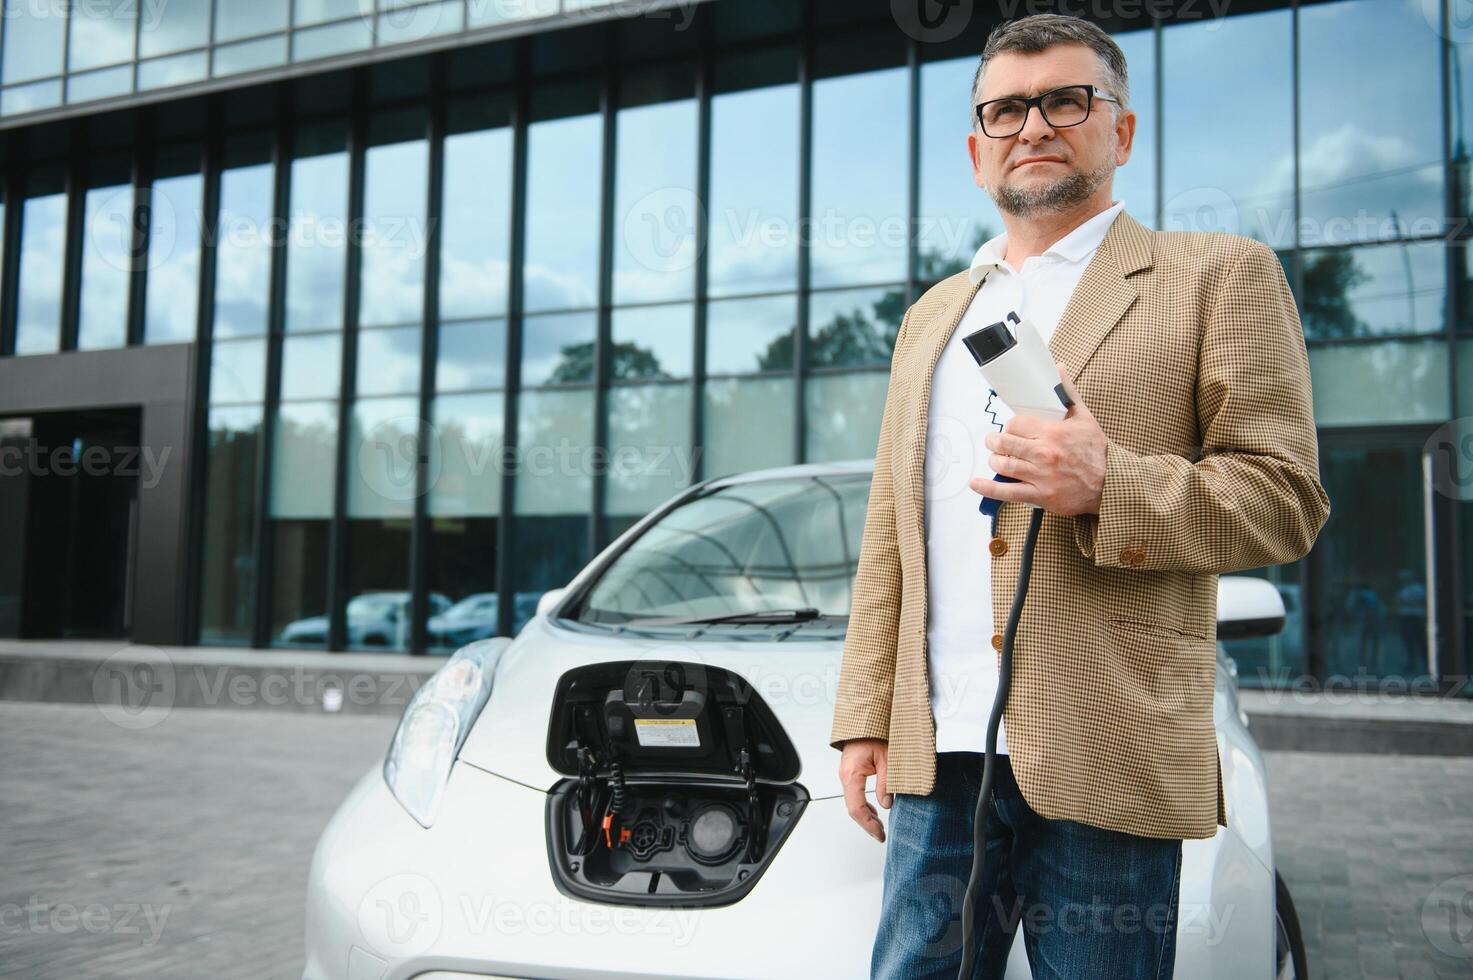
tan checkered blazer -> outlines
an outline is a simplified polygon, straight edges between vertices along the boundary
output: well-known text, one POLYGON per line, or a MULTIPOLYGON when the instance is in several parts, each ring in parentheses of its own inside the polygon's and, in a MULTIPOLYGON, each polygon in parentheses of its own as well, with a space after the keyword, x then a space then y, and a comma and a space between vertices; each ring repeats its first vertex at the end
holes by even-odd
MULTIPOLYGON (((1012 767, 1027 801, 1039 814, 1147 836, 1206 839, 1227 821, 1212 713, 1218 574, 1295 561, 1309 550, 1331 507, 1321 484, 1306 350, 1295 304, 1276 255, 1259 241, 1223 234, 1153 232, 1123 212, 1115 219, 1062 314, 1049 345, 1110 440, 1100 514, 1045 517, 1035 551, 1032 580, 1014 648, 1012 687, 1004 717, 1012 767)), ((931 287, 906 313, 894 351, 845 646, 831 744, 862 737, 888 739, 888 791, 928 795, 935 779, 935 744, 926 665, 925 445, 932 374, 940 353, 976 292, 963 271, 931 287)), ((1030 506, 1004 502, 996 524, 1006 552, 992 559, 993 618, 1001 631, 1011 606, 1030 506)), ((978 654, 999 656, 1000 635, 977 638, 978 654)))

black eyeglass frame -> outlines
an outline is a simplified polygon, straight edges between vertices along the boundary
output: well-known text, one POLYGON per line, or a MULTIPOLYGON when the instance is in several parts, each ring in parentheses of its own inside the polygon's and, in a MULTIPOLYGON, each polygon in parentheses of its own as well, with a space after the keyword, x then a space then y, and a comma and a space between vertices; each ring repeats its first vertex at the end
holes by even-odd
POLYGON ((974 106, 974 114, 983 133, 990 138, 1005 138, 1016 135, 1026 127, 1029 112, 1036 107, 1045 121, 1051 128, 1068 128, 1082 124, 1088 120, 1093 108, 1093 103, 1096 99, 1122 104, 1119 99, 1102 93, 1093 84, 1075 84, 1056 88, 1033 97, 1011 96, 988 100, 974 106), (1049 118, 1043 106, 1044 100, 1060 92, 1074 89, 1083 89, 1086 93, 1086 106, 1083 118, 1074 123, 1056 124, 1049 118), (984 107, 1000 102, 1021 102, 1025 106, 1023 115, 1017 129, 1006 134, 994 135, 988 131, 984 118, 984 107))

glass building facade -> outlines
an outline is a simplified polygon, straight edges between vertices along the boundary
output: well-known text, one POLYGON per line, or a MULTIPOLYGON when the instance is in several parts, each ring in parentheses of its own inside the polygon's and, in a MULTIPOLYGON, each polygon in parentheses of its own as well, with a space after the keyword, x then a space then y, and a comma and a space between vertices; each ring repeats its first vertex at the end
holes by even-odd
MULTIPOLYGON (((873 456, 895 335, 906 307, 1003 227, 965 160, 971 78, 990 23, 981 15, 944 42, 914 36, 895 23, 888 3, 731 0, 599 20, 548 10, 538 29, 468 44, 476 4, 447 2, 456 42, 254 81, 10 127, 4 141, 0 364, 114 349, 191 344, 194 429, 183 639, 199 643, 444 653, 471 629, 510 633, 602 546, 680 488, 710 476, 768 466, 873 456)), ((1245 685, 1345 674, 1449 679, 1466 673, 1473 612, 1473 455, 1473 425, 1473 294, 1469 294, 1468 31, 1437 5, 1407 0, 1344 0, 1311 4, 1233 4, 1230 16, 1107 22, 1128 57, 1137 129, 1132 159, 1116 173, 1115 198, 1150 227, 1248 234, 1276 248, 1299 304, 1313 375, 1323 477, 1334 510, 1312 553, 1299 563, 1256 572, 1277 583, 1289 612, 1282 636, 1233 648, 1245 685)), ((53 86, 56 104, 115 70, 133 93, 174 58, 209 78, 231 65, 286 63, 393 13, 325 0, 253 4, 169 4, 170 27, 155 36, 74 19, 64 29, 5 21, 0 117, 17 112, 14 93, 53 86)), ((352 50, 388 44, 382 31, 352 50)))

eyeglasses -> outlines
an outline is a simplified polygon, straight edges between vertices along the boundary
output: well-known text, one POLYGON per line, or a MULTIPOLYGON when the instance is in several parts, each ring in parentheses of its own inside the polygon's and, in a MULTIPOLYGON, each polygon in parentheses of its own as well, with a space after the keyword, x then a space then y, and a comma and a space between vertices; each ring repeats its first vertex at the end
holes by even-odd
POLYGON ((1031 98, 1017 97, 1002 98, 982 102, 975 107, 977 117, 985 135, 992 138, 1012 137, 1023 130, 1030 107, 1037 107, 1048 125, 1055 128, 1064 128, 1079 125, 1088 118, 1094 99, 1119 103, 1118 99, 1099 93, 1094 86, 1085 84, 1061 87, 1031 98))

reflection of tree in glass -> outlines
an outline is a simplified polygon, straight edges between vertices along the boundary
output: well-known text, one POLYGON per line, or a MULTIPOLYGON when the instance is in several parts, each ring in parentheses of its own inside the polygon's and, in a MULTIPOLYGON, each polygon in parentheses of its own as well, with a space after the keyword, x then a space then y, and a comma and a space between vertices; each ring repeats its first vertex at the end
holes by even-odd
MULTIPOLYGON (((889 360, 906 306, 904 288, 896 287, 887 290, 871 304, 868 312, 861 308, 835 314, 827 323, 815 325, 808 349, 808 364, 812 367, 838 367, 882 363, 889 360)), ((948 257, 938 250, 922 248, 918 256, 918 281, 925 286, 970 267, 970 260, 948 257)), ((787 370, 793 363, 793 329, 772 340, 759 359, 760 369, 766 371, 787 370)), ((984 226, 974 230, 971 252, 975 252, 993 233, 984 226)))
POLYGON ((1350 290, 1368 280, 1369 276, 1356 265, 1355 257, 1349 250, 1338 249, 1305 258, 1302 285, 1302 316, 1306 332, 1316 336, 1338 337, 1349 336, 1364 332, 1365 324, 1354 312, 1348 295, 1350 290))
MULTIPOLYGON (((661 367, 657 356, 652 350, 627 342, 613 344, 610 353, 610 378, 614 380, 663 379, 674 377, 661 367)), ((591 382, 594 377, 594 346, 593 341, 561 347, 559 361, 549 377, 549 384, 591 382)))

